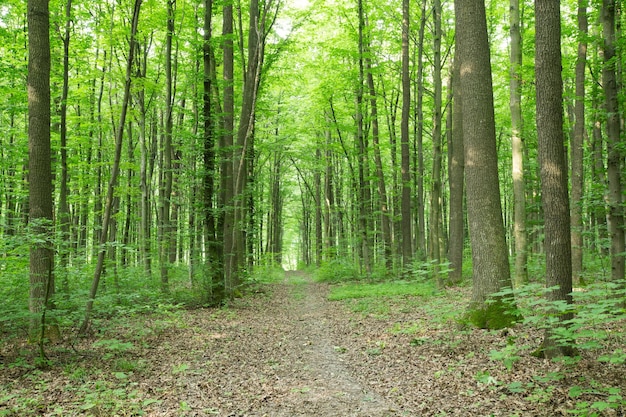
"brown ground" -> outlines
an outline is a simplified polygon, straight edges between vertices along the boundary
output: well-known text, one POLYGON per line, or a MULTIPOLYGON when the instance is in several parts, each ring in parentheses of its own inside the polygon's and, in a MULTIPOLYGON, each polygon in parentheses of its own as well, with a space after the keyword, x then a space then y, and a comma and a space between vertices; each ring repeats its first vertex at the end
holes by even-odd
MULTIPOLYGON (((266 416, 275 417, 302 416, 549 416, 568 415, 578 400, 597 401, 605 399, 604 394, 589 394, 573 399, 568 395, 571 385, 610 382, 625 388, 621 370, 584 359, 568 372, 560 365, 527 356, 517 359, 507 368, 503 362, 489 359, 489 351, 503 349, 512 336, 526 343, 538 342, 538 336, 517 329, 510 332, 459 331, 442 317, 435 317, 420 299, 408 297, 387 300, 380 313, 359 307, 359 301, 327 302, 328 285, 312 282, 306 274, 288 273, 285 283, 266 285, 253 297, 241 299, 228 309, 191 311, 165 318, 143 317, 143 325, 119 329, 115 340, 131 342, 127 345, 94 344, 94 339, 82 343, 77 350, 88 353, 83 357, 67 354, 67 365, 57 365, 46 371, 29 370, 15 364, 10 352, 0 359, 0 416, 44 415, 49 416, 91 415, 98 416, 266 416), (548 375, 557 375, 553 380, 540 378, 548 375)), ((605 411, 603 415, 623 415, 623 409, 605 411)))

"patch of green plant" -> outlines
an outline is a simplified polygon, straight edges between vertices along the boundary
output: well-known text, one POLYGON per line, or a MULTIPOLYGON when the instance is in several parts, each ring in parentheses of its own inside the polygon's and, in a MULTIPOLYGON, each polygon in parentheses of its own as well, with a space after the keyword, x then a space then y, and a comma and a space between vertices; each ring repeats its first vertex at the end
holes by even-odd
POLYGON ((418 323, 414 322, 407 323, 395 323, 389 331, 393 334, 414 334, 418 332, 424 328, 424 326, 418 323))
POLYGON ((409 296, 415 296, 428 297, 436 295, 438 292, 435 286, 429 282, 401 281, 391 281, 387 282, 366 284, 368 283, 363 283, 345 284, 333 287, 330 292, 328 299, 334 301, 349 299, 355 299, 371 297, 386 297, 409 296))
POLYGON ((316 271, 314 275, 314 279, 319 282, 324 282, 337 283, 356 280, 361 278, 360 266, 356 263, 343 259, 332 259, 332 260, 324 262, 321 265, 316 271))
POLYGON ((349 304, 351 311, 362 314, 365 316, 370 315, 374 315, 380 317, 387 317, 390 313, 391 309, 388 303, 386 303, 384 299, 370 298, 362 298, 358 299, 352 299, 349 304))
POLYGON ((92 346, 95 348, 102 347, 108 352, 104 356, 105 359, 109 359, 118 354, 124 353, 132 349, 135 346, 130 342, 123 342, 117 339, 103 339, 93 343, 92 346))
POLYGON ((250 274, 248 278, 251 283, 264 283, 262 284, 281 282, 285 277, 285 272, 283 268, 279 265, 273 262, 265 264, 264 265, 261 261, 260 265, 256 266, 250 274))

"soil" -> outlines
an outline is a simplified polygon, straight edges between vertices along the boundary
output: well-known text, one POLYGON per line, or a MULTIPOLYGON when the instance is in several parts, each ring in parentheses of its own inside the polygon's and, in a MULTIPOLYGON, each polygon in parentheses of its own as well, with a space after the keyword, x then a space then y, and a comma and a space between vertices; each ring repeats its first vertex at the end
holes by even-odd
MULTIPOLYGON (((605 397, 591 393, 572 398, 570 387, 594 380, 626 389, 622 369, 584 359, 567 372, 560 364, 527 356, 508 362, 492 360, 492 351, 505 348, 513 336, 524 343, 539 343, 541 336, 522 329, 489 332, 480 330, 460 331, 440 317, 433 317, 418 298, 405 297, 386 300, 380 313, 359 307, 363 301, 332 302, 327 299, 329 285, 314 282, 305 273, 291 272, 286 274, 285 282, 260 286, 254 296, 239 299, 227 308, 190 310, 164 319, 146 315, 140 329, 130 323, 127 330, 120 329, 114 345, 85 340, 78 350, 88 352, 85 356, 67 355, 66 365, 59 364, 45 371, 25 371, 23 367, 0 366, 0 416, 40 415, 53 416, 83 415, 106 416, 248 416, 253 417, 330 416, 549 416, 570 415, 577 401, 588 400, 590 404, 605 397), (36 404, 36 414, 25 404, 36 404)), ((600 415, 623 415, 623 409, 606 409, 600 415)), ((15 361, 4 351, 4 364, 15 361)))

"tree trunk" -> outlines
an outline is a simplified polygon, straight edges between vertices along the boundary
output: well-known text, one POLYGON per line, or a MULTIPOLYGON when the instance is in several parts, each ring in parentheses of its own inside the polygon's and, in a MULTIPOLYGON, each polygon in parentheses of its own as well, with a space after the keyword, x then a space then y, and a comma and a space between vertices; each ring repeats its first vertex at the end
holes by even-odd
POLYGON ((524 154, 522 134, 521 81, 522 49, 520 12, 519 0, 510 0, 510 37, 511 41, 510 62, 510 95, 509 102, 511 118, 512 166, 514 208, 513 233, 515 248, 515 259, 514 282, 517 287, 527 282, 527 249, 526 216, 524 166, 524 154))
POLYGON ((434 101, 433 106, 433 132, 432 136, 433 150, 432 178, 431 183, 430 218, 430 225, 429 229, 430 233, 430 259, 434 261, 433 277, 437 280, 439 287, 443 287, 443 281, 439 272, 441 261, 441 247, 440 249, 442 224, 441 215, 441 204, 442 196, 441 189, 442 153, 441 149, 442 135, 442 92, 443 88, 441 76, 441 4, 440 0, 434 0, 433 8, 434 30, 433 37, 434 41, 433 74, 434 101))
POLYGON ((364 68, 364 36, 363 34, 365 23, 362 0, 358 0, 358 46, 359 56, 358 60, 359 72, 359 79, 356 94, 356 109, 358 160, 358 178, 359 226, 359 238, 363 264, 364 264, 366 276, 370 277, 372 273, 372 263, 369 231, 370 207, 371 202, 370 189, 368 170, 368 153, 364 131, 363 110, 363 102, 365 75, 364 68))
POLYGON ((574 284, 582 283, 583 261, 583 221, 582 214, 584 174, 583 170, 585 127, 585 78, 587 47, 588 24, 587 11, 587 0, 578 0, 578 20, 579 40, 576 67, 575 105, 574 112, 575 122, 573 135, 571 141, 571 198, 572 202, 571 209, 571 235, 572 257, 572 276, 574 284))
POLYGON ((412 190, 411 183, 410 164, 409 131, 410 95, 409 51, 410 11, 409 4, 409 0, 402 0, 402 105, 401 128, 401 182, 402 186, 401 213, 402 241, 402 259, 404 268, 408 268, 412 262, 413 252, 412 244, 411 197, 412 190))
POLYGON ((485 303, 491 295, 511 285, 508 256, 502 214, 499 185, 492 83, 490 57, 484 0, 455 0, 456 24, 456 40, 460 65, 460 73, 461 93, 463 97, 471 97, 473 106, 464 105, 462 111, 467 197, 467 213, 472 251, 473 269, 473 288, 470 312, 474 324, 486 328, 498 328, 510 325, 513 319, 504 302, 485 303))
POLYGON ((58 209, 58 221, 60 228, 59 256, 60 260, 59 265, 62 270, 63 275, 62 282, 63 290, 67 296, 69 292, 69 281, 67 273, 67 269, 69 260, 69 253, 71 249, 70 228, 70 217, 68 201, 69 187, 69 179, 67 157, 67 103, 69 92, 69 51, 71 31, 71 0, 67 0, 65 8, 65 27, 64 34, 62 38, 63 44, 63 83, 60 107, 60 152, 61 172, 58 209))
POLYGON ((374 158, 377 182, 377 188, 379 193, 381 217, 381 227, 384 263, 389 271, 393 268, 392 248, 391 215, 388 206, 388 197, 380 150, 380 141, 378 111, 378 105, 372 69, 371 59, 368 54, 365 60, 367 75, 367 82, 370 98, 372 135, 374 158))
MULTIPOLYGON (((564 145, 562 95, 560 10, 559 3, 549 0, 535 0, 536 22, 536 46, 535 57, 536 79, 536 116, 541 179, 541 189, 544 224, 546 260, 546 286, 553 289, 546 294, 549 302, 565 301, 569 305, 572 301, 572 276, 570 219, 566 157, 564 145)), ((542 350, 546 357, 552 357, 573 354, 571 347, 562 345, 562 341, 557 342, 552 331, 548 330, 545 335, 542 350)), ((567 320, 573 318, 571 313, 559 314, 559 320, 567 320)))
POLYGON ((226 1, 223 6, 223 79, 224 83, 223 90, 223 131, 219 146, 222 150, 221 175, 221 204, 223 212, 223 281, 225 294, 228 298, 233 295, 236 283, 233 269, 235 264, 234 241, 234 190, 233 161, 234 153, 233 149, 234 121, 234 70, 233 29, 233 6, 231 1, 226 1))
POLYGON ((611 245, 610 249, 611 259, 611 277, 614 282, 619 282, 625 279, 625 245, 624 214, 621 177, 624 158, 622 153, 621 126, 619 103, 618 99, 619 93, 616 72, 616 49, 615 28, 616 20, 615 11, 616 5, 615 0, 602 0, 602 22, 604 41, 604 65, 602 78, 605 94, 605 102, 607 118, 606 126, 607 132, 607 170, 608 190, 606 198, 608 207, 607 221, 611 245))
POLYGON ((54 278, 53 223, 53 192, 51 160, 50 127, 51 116, 50 109, 50 71, 51 65, 49 31, 49 0, 28 0, 28 27, 28 131, 29 153, 28 175, 29 191, 29 225, 34 238, 30 250, 30 277, 29 310, 31 314, 30 339, 39 341, 41 359, 46 359, 43 350, 44 339, 46 328, 45 315, 46 309, 53 308, 52 299, 55 289, 54 278))
POLYGON ((462 279, 462 268, 464 244, 464 213, 463 209, 464 201, 464 158, 463 135, 462 106, 462 96, 460 86, 460 77, 458 56, 454 56, 452 83, 453 104, 452 109, 452 128, 451 139, 448 145, 449 163, 449 199, 450 203, 449 222, 449 242, 448 259, 450 263, 450 271, 447 277, 452 285, 458 284, 462 279))

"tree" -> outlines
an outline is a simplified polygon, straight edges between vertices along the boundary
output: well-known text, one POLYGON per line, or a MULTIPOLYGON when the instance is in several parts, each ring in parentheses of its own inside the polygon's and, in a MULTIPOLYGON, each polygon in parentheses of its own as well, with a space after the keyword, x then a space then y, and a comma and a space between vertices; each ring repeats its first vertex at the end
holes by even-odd
MULTIPOLYGON (((558 3, 550 0, 535 0, 536 24, 535 76, 536 80, 536 117, 541 178, 541 191, 544 222, 546 261, 546 285, 549 290, 546 296, 550 302, 561 302, 572 303, 572 275, 569 202, 566 158, 564 144, 562 94, 560 9, 558 3)), ((557 342, 549 329, 545 336, 542 349, 544 356, 549 357, 564 355, 571 355, 574 350, 557 342)), ((561 322, 572 318, 571 313, 559 314, 561 322)))
POLYGON ((626 254, 625 241, 622 175, 622 170, 624 157, 622 153, 621 126, 619 103, 618 98, 619 94, 616 71, 616 48, 615 29, 616 21, 615 12, 616 4, 615 0, 602 0, 602 25, 604 37, 604 63, 602 78, 605 95, 605 102, 607 118, 606 126, 607 134, 607 174, 608 186, 607 197, 608 209, 607 218, 610 238, 611 270, 611 277, 614 282, 619 282, 625 278, 625 262, 626 254))
POLYGON ((410 10, 409 0, 402 0, 402 102, 401 125, 401 187, 402 191, 401 198, 402 255, 403 264, 405 268, 409 267, 413 256, 412 250, 411 191, 410 159, 409 144, 409 129, 410 95, 409 52, 410 10))
POLYGON ((448 162, 449 180, 449 240, 448 257, 450 264, 450 270, 448 277, 451 284, 458 284, 462 279, 462 266, 465 235, 464 230, 464 161, 463 130, 462 109, 463 103, 460 85, 460 77, 458 57, 456 49, 453 66, 452 81, 453 104, 452 109, 452 132, 448 134, 449 138, 448 148, 449 158, 448 162))
POLYGON ((433 130, 432 134, 433 152, 430 209, 430 246, 429 244, 430 259, 434 261, 434 274, 439 286, 443 286, 442 278, 439 273, 439 266, 441 262, 441 256, 440 239, 442 219, 441 211, 442 189, 441 179, 442 163, 442 153, 441 149, 442 135, 442 94, 443 86, 441 76, 441 14, 442 10, 440 0, 435 0, 433 7, 434 31, 433 36, 434 50, 433 65, 434 102, 433 105, 433 130))
POLYGON ((53 227, 53 190, 51 160, 50 127, 51 116, 50 111, 50 73, 51 63, 49 29, 49 0, 28 0, 28 48, 29 52, 28 69, 28 113, 29 173, 29 220, 32 236, 30 252, 30 282, 29 309, 32 315, 30 330, 31 339, 39 341, 42 357, 45 328, 45 310, 53 307, 52 300, 55 291, 54 276, 53 227))
POLYGON ((525 186, 523 156, 522 121, 521 92, 522 73, 521 69, 522 61, 522 48, 520 12, 519 0, 510 0, 510 37, 511 41, 510 60, 510 100, 511 126, 512 160, 513 191, 514 199, 514 223, 515 257, 515 266, 514 281, 517 286, 521 285, 527 281, 527 252, 525 186))
POLYGON ((572 272, 573 283, 581 282, 583 266, 583 225, 582 206, 584 175, 583 167, 585 128, 585 75, 586 65, 588 21, 587 14, 587 0, 579 0, 577 18, 578 22, 579 38, 575 75, 575 102, 574 115, 575 121, 571 144, 571 219, 572 272))
POLYGON ((473 267, 473 287, 470 313, 473 323, 481 327, 494 328, 508 326, 513 318, 508 312, 507 307, 503 302, 486 303, 491 295, 511 285, 508 256, 502 214, 497 164, 496 139, 491 68, 484 0, 455 0, 456 26, 456 42, 460 67, 461 96, 472 99, 463 101, 462 115, 465 158, 467 208, 473 267))

